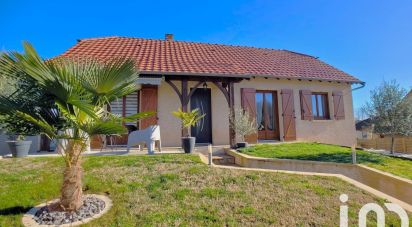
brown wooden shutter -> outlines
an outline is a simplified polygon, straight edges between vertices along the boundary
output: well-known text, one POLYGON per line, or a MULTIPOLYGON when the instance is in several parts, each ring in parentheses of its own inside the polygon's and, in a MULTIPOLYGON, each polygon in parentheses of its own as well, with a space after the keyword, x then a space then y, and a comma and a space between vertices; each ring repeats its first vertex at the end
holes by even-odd
POLYGON ((334 110, 334 118, 337 120, 341 120, 345 119, 344 103, 343 96, 343 92, 341 91, 334 91, 332 94, 333 98, 334 110))
MULTIPOLYGON (((158 90, 157 86, 143 86, 141 90, 140 91, 140 99, 139 112, 143 112, 152 111, 157 112, 158 98, 158 90)), ((144 129, 151 125, 156 125, 157 123, 157 113, 156 115, 145 119, 141 120, 139 125, 140 129, 144 129)))
POLYGON ((300 93, 301 112, 301 119, 304 120, 313 120, 312 103, 312 92, 309 90, 301 90, 300 93))
POLYGON ((296 140, 296 127, 295 118, 294 101, 293 90, 289 89, 282 89, 281 91, 282 103, 282 110, 283 122, 284 136, 283 136, 285 141, 296 140))
MULTIPOLYGON (((255 98, 256 90, 253 88, 241 88, 241 105, 243 109, 249 113, 250 117, 256 120, 256 103, 255 98)), ((245 137, 246 142, 251 143, 256 143, 257 141, 257 134, 253 134, 255 135, 250 135, 245 137)))

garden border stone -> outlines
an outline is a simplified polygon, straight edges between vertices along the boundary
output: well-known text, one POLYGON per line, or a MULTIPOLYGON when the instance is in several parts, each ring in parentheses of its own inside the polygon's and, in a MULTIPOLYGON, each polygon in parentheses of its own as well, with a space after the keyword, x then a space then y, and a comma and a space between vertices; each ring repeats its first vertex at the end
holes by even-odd
MULTIPOLYGON (((84 219, 83 220, 65 224, 59 226, 63 227, 67 227, 78 226, 89 222, 100 217, 104 214, 108 212, 111 208, 113 204, 111 199, 108 197, 104 195, 91 194, 87 194, 86 197, 94 197, 99 199, 105 202, 105 207, 100 213, 88 218, 84 219)), ((23 225, 27 227, 42 227, 57 226, 55 225, 42 225, 37 223, 34 219, 34 217, 37 211, 48 204, 54 203, 58 201, 60 199, 56 199, 45 203, 43 203, 32 208, 23 216, 22 221, 23 225)))

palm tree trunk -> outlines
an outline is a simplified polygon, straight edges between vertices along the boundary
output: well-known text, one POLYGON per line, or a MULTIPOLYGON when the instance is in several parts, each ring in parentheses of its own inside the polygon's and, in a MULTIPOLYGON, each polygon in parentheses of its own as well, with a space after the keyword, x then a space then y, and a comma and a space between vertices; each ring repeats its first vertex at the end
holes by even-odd
POLYGON ((70 140, 67 145, 66 150, 66 154, 68 159, 66 161, 66 167, 64 172, 63 183, 61 189, 60 206, 63 210, 68 211, 74 211, 80 208, 83 204, 82 182, 83 170, 81 166, 81 154, 84 148, 84 143, 80 141, 70 140))
POLYGON ((394 135, 392 135, 391 140, 391 148, 390 153, 393 154, 394 152, 395 143, 395 139, 394 135))

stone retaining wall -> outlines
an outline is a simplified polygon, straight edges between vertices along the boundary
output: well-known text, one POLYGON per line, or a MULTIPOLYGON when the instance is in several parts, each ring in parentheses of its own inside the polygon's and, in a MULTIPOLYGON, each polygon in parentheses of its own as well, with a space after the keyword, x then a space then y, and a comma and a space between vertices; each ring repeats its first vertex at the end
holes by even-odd
POLYGON ((235 157, 235 164, 243 167, 292 171, 335 174, 340 174, 350 178, 375 189, 411 205, 412 205, 412 181, 362 165, 356 164, 335 163, 329 162, 305 161, 301 160, 281 159, 277 159, 254 157, 239 153, 231 149, 225 149, 227 154, 235 157))

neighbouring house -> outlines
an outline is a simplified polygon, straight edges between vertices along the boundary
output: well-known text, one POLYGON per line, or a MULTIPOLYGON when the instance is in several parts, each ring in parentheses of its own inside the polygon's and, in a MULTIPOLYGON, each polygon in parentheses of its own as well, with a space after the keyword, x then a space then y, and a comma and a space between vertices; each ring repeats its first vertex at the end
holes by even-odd
POLYGON ((366 118, 368 119, 361 120, 357 122, 356 122, 355 126, 356 130, 356 137, 359 139, 372 139, 374 134, 373 133, 373 126, 372 122, 370 118, 366 118))
MULTIPOLYGON (((112 58, 129 58, 134 60, 141 76, 136 83, 136 92, 111 103, 110 111, 122 115, 127 115, 142 111, 156 111, 157 115, 151 118, 132 123, 141 129, 153 124, 160 125, 163 146, 180 146, 182 133, 179 121, 170 113, 180 108, 187 110, 198 108, 207 115, 190 132, 197 138, 197 142, 218 145, 234 144, 238 139, 229 126, 229 112, 236 107, 242 107, 256 119, 258 127, 258 134, 248 137, 247 141, 253 143, 260 141, 312 141, 349 146, 356 144, 352 98, 352 84, 364 84, 360 80, 312 56, 286 50, 179 41, 175 41, 172 34, 167 34, 165 40, 121 37, 111 37, 82 39, 58 57, 73 57, 105 59, 112 58)), ((119 144, 125 144, 124 138, 115 142, 119 144)), ((92 141, 92 148, 100 144, 96 141, 92 141)))

